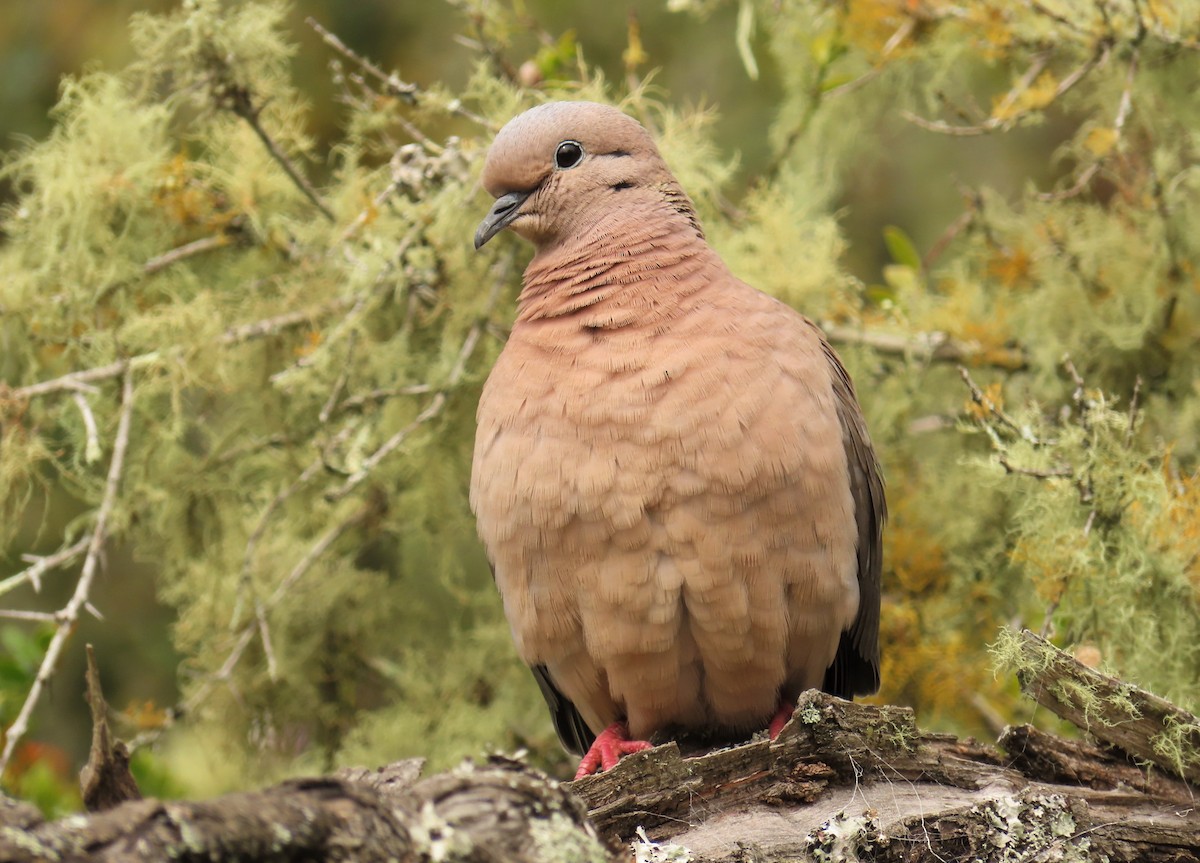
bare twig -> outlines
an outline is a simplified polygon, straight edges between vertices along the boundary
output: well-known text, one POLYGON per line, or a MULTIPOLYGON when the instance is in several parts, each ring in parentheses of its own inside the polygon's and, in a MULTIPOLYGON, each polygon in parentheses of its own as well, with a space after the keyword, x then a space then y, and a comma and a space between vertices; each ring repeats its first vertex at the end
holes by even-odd
POLYGON ((1041 52, 1035 55, 1029 67, 1016 84, 1006 93, 989 118, 976 125, 957 125, 939 121, 929 120, 907 111, 901 112, 903 117, 923 129, 953 136, 977 136, 985 134, 1012 122, 1016 117, 1007 115, 1008 111, 1016 101, 1033 83, 1045 68, 1051 56, 1048 52, 1041 52))
POLYGON ((387 388, 379 388, 347 397, 337 405, 336 412, 341 413, 345 411, 359 409, 369 403, 385 401, 393 397, 429 394, 434 390, 433 384, 421 383, 401 387, 387 388))
POLYGON ((824 322, 820 326, 830 341, 836 344, 853 344, 866 346, 884 354, 903 356, 925 361, 954 362, 993 366, 1010 370, 1019 370, 1026 366, 1027 358, 1019 348, 986 348, 976 343, 956 340, 941 332, 921 333, 910 335, 889 333, 824 322))
MULTIPOLYGON (((146 276, 152 275, 191 257, 227 246, 232 242, 232 233, 235 229, 233 223, 226 227, 224 232, 187 243, 151 258, 142 265, 142 274, 146 276)), ((117 291, 129 285, 133 279, 119 279, 108 284, 99 291, 96 298, 97 303, 101 302, 117 291)))
POLYGON ((255 616, 257 626, 267 663, 269 679, 273 682, 278 681, 278 667, 270 635, 269 625, 267 620, 266 611, 262 603, 256 603, 255 616))
POLYGON ((348 380, 357 341, 357 330, 352 330, 349 335, 345 361, 343 367, 336 380, 327 399, 318 415, 318 422, 323 425, 327 423, 341 396, 348 380))
POLYGON ((443 390, 436 393, 431 401, 413 421, 398 431, 367 458, 363 462, 361 467, 349 476, 343 485, 325 494, 326 500, 335 501, 343 498, 368 477, 378 464, 399 447, 410 434, 422 425, 440 413, 446 402, 446 392, 443 390))
POLYGON ((1102 162, 1100 158, 1089 164, 1078 176, 1073 184, 1066 189, 1053 192, 1038 193, 1036 197, 1039 201, 1053 203, 1074 198, 1081 194, 1098 172, 1102 162))
MULTIPOLYGON (((249 589, 251 569, 257 544, 265 533, 271 517, 278 508, 297 491, 312 479, 321 469, 324 461, 318 457, 306 467, 294 481, 275 495, 261 514, 258 523, 250 535, 243 553, 243 560, 237 599, 231 619, 231 625, 236 626, 240 621, 242 605, 241 595, 249 589)), ((342 431, 348 431, 349 427, 342 431)))
POLYGON ((1094 34, 1071 19, 1048 8, 1036 0, 1026 0, 1026 5, 1035 12, 1044 16, 1077 35, 1089 39, 1094 38, 1094 34))
POLYGON ((198 239, 175 248, 148 260, 143 266, 143 274, 151 275, 190 257, 227 246, 232 240, 226 232, 215 235, 198 239))
POLYGON ((1084 381, 1069 355, 1064 355, 1062 362, 1063 367, 1071 379, 1075 389, 1072 394, 1072 399, 1077 403, 1083 403, 1086 386, 1084 381))
POLYGON ((77 389, 73 394, 73 399, 80 411, 85 424, 85 452, 84 459, 86 464, 91 464, 100 458, 101 454, 99 440, 99 434, 94 415, 85 395, 77 389))
POLYGON ((0 397, 5 395, 18 399, 27 399, 68 390, 86 389, 86 385, 94 382, 118 377, 130 370, 135 370, 159 360, 160 352, 153 351, 127 359, 123 359, 106 365, 69 373, 58 378, 14 389, 5 394, 0 390, 0 397))
POLYGON ((43 690, 53 675, 66 644, 75 627, 80 611, 88 601, 90 590, 98 568, 101 549, 107 537, 108 521, 115 503, 122 474, 129 437, 134 396, 132 367, 124 371, 121 408, 104 494, 97 512, 95 525, 91 534, 84 563, 74 593, 57 617, 57 627, 25 701, 16 718, 7 730, 3 753, 0 757, 0 775, 4 772, 16 747, 27 731, 29 720, 43 690))
POLYGON ((1125 448, 1128 449, 1131 444, 1140 406, 1139 402, 1142 384, 1142 379, 1139 374, 1135 379, 1133 390, 1130 400, 1128 421, 1123 441, 1125 448))
POLYGON ((22 559, 32 565, 24 570, 6 578, 0 582, 0 596, 27 583, 31 584, 36 592, 41 590, 41 577, 47 572, 72 562, 80 555, 84 553, 90 544, 90 537, 86 536, 71 545, 63 548, 51 555, 45 556, 24 555, 22 559))
MULTIPOLYGON (((368 59, 349 48, 339 37, 320 24, 315 18, 309 17, 305 21, 313 30, 317 32, 325 43, 378 81, 388 94, 413 104, 427 94, 415 84, 401 80, 395 73, 388 74, 368 59)), ((494 132, 497 127, 484 118, 464 108, 459 100, 455 99, 441 106, 448 112, 466 119, 494 132)))
POLYGON ((998 462, 1008 473, 1027 476, 1039 479, 1064 478, 1074 477, 1074 470, 1068 466, 1041 469, 1031 468, 1013 464, 1004 453, 998 455, 998 462))
POLYGON ((388 74, 367 58, 348 47, 338 36, 327 29, 312 17, 307 17, 306 22, 322 39, 327 45, 377 79, 389 95, 397 97, 412 104, 416 103, 419 88, 414 84, 402 80, 394 73, 388 74))
POLYGON ((227 93, 229 110, 247 123, 259 138, 275 161, 302 192, 330 222, 336 221, 335 215, 308 180, 292 162, 261 124, 259 119, 264 105, 255 105, 248 90, 241 88, 230 88, 227 93))
POLYGON ((959 366, 960 376, 969 389, 972 401, 988 414, 994 417, 1012 432, 1021 438, 1034 445, 1045 444, 1034 436, 1029 428, 1021 425, 1013 418, 1004 411, 990 398, 984 392, 974 381, 965 367, 959 366))
POLYGON ((974 206, 969 205, 959 216, 954 219, 931 246, 922 259, 921 264, 923 269, 928 271, 935 262, 954 239, 974 221, 978 211, 974 206))
POLYGON ((1030 88, 1047 66, 1051 58, 1051 53, 1044 51, 1034 55, 1029 67, 1018 81, 1005 95, 993 111, 993 115, 1006 115, 1020 96, 1030 88))
POLYGON ((59 618, 55 613, 47 612, 25 610, 9 609, 0 609, 0 618, 6 619, 39 622, 56 622, 59 618))
POLYGON ((840 97, 854 92, 867 85, 880 76, 886 67, 882 66, 875 66, 867 72, 852 80, 831 88, 823 93, 823 98, 828 99, 840 97))
POLYGON ((324 316, 336 313, 353 306, 356 301, 355 297, 346 297, 333 300, 311 309, 292 311, 248 324, 231 327, 221 336, 220 345, 232 345, 276 334, 282 331, 311 322, 324 316))

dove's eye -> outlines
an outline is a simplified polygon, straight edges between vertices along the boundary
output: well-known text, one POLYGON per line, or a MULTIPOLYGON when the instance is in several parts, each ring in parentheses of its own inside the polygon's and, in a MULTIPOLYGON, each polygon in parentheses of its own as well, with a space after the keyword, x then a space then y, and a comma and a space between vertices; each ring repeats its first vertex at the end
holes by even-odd
POLYGON ((584 156, 582 145, 575 141, 568 140, 563 142, 558 145, 555 155, 555 164, 560 169, 569 169, 578 165, 582 160, 584 156))

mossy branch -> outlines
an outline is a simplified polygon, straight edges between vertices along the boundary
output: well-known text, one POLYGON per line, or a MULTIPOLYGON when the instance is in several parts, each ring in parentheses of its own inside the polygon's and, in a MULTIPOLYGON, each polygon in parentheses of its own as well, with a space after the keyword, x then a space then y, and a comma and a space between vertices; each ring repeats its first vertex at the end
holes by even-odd
POLYGON ((1147 691, 1089 668, 1028 630, 1012 636, 1013 643, 1002 651, 1015 668, 1023 692, 1053 713, 1087 731, 1097 739, 1192 783, 1200 785, 1200 718, 1147 691))

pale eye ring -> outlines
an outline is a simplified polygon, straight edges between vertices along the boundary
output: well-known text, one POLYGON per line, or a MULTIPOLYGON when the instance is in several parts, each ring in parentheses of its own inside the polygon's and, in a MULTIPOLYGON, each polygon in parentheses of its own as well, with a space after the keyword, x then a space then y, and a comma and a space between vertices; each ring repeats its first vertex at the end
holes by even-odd
POLYGON ((567 140, 560 143, 557 147, 554 158, 556 167, 561 170, 571 169, 581 163, 584 157, 584 149, 579 142, 572 140, 567 140))

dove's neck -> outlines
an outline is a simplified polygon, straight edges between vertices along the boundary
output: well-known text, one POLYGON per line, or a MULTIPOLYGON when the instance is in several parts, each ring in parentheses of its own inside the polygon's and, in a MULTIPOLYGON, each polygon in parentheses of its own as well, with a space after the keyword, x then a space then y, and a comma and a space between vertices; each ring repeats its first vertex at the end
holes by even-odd
POLYGON ((661 197, 643 206, 623 208, 560 243, 540 249, 525 271, 523 288, 518 301, 518 320, 569 319, 588 329, 608 329, 657 323, 678 313, 682 300, 702 289, 707 281, 698 277, 699 272, 725 266, 706 242, 685 197, 686 208, 661 197))

